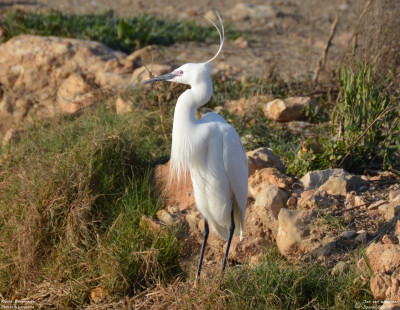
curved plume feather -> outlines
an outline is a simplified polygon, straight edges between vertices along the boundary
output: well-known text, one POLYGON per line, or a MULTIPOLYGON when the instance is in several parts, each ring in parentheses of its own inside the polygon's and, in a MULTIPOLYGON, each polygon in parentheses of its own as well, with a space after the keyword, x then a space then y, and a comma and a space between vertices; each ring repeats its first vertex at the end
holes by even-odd
POLYGON ((220 22, 222 30, 222 35, 220 30, 217 26, 211 19, 206 16, 204 17, 206 18, 212 23, 217 30, 220 38, 220 45, 219 49, 214 57, 213 57, 204 63, 208 63, 214 60, 220 53, 222 49, 224 42, 224 26, 220 15, 217 10, 215 12, 220 22))

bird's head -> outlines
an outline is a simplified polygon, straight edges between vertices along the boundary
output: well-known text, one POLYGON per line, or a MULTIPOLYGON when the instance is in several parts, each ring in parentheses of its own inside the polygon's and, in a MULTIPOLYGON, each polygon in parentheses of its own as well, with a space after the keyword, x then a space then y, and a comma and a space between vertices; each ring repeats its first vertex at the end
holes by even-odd
POLYGON ((208 63, 187 63, 178 68, 171 72, 148 80, 142 83, 144 84, 157 82, 162 81, 166 81, 184 84, 190 85, 194 85, 201 81, 206 80, 210 78, 211 69, 208 63))
POLYGON ((220 37, 220 46, 218 51, 214 57, 207 61, 203 63, 188 63, 183 65, 170 73, 165 74, 157 77, 152 78, 142 83, 143 84, 153 83, 161 81, 167 81, 185 84, 192 85, 192 86, 199 82, 210 78, 211 70, 209 63, 215 59, 218 56, 222 49, 224 41, 224 29, 222 21, 220 16, 217 11, 216 14, 221 24, 222 33, 213 21, 209 19, 210 22, 214 25, 218 32, 220 37))

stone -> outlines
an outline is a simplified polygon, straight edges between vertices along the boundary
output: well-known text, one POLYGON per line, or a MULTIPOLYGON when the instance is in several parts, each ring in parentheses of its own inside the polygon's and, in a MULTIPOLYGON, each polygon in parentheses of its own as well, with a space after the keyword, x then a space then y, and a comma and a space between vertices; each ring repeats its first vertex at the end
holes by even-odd
POLYGON ((395 244, 378 244, 368 248, 367 251, 367 256, 371 266, 374 272, 380 272, 389 273, 393 272, 396 268, 400 266, 400 246, 395 244))
MULTIPOLYGON (((185 218, 189 226, 189 227, 191 234, 198 235, 200 235, 201 232, 199 227, 199 223, 202 219, 199 212, 196 210, 186 215, 185 218)), ((203 226, 204 228, 204 223, 203 226)))
POLYGON ((279 157, 273 153, 272 149, 263 147, 252 151, 247 152, 248 166, 249 173, 249 177, 254 174, 258 170, 264 168, 273 167, 277 168, 280 172, 285 173, 286 169, 279 157))
MULTIPOLYGON (((244 237, 241 242, 239 236, 235 236, 232 241, 229 254, 229 258, 238 262, 243 263, 249 263, 253 257, 258 257, 261 253, 262 249, 266 244, 265 239, 258 237, 252 238, 254 237, 244 237)), ((224 251, 227 249, 225 245, 224 251)))
POLYGON ((385 244, 395 244, 394 239, 392 236, 386 234, 386 236, 385 234, 382 238, 382 243, 385 244))
POLYGON ((341 178, 342 177, 331 176, 324 184, 319 187, 319 191, 324 191, 328 194, 333 195, 339 195, 344 196, 347 194, 348 190, 348 183, 347 179, 341 178))
POLYGON ((158 211, 157 211, 156 215, 159 221, 169 226, 173 226, 175 222, 173 217, 170 213, 163 209, 158 211))
POLYGON ((35 114, 46 117, 51 117, 58 113, 70 113, 94 103, 93 95, 87 93, 102 86, 96 82, 96 77, 105 72, 118 72, 123 66, 124 53, 115 51, 100 43, 91 41, 74 39, 60 38, 50 36, 46 37, 30 35, 21 35, 12 38, 1 45, 0 62, 0 82, 5 95, 14 94, 14 100, 8 102, 8 110, 11 117, 16 118, 27 117, 26 104, 18 105, 18 99, 29 98, 29 115, 35 114))
POLYGON ((20 138, 20 136, 19 132, 11 128, 7 131, 2 140, 2 146, 5 147, 10 144, 13 143, 17 142, 20 138))
POLYGON ((257 19, 261 18, 263 19, 268 18, 272 18, 277 16, 279 12, 274 6, 244 3, 236 3, 233 7, 229 12, 229 16, 231 16, 234 21, 242 21, 250 19, 257 19))
POLYGON ((95 304, 101 301, 104 301, 108 296, 109 295, 107 289, 103 287, 96 287, 90 291, 90 296, 95 304))
POLYGON ((368 235, 367 231, 361 231, 356 233, 358 234, 357 236, 354 240, 357 242, 359 242, 363 244, 366 244, 367 243, 367 239, 368 235))
POLYGON ((270 231, 275 238, 278 230, 278 214, 280 213, 281 209, 285 207, 285 203, 287 199, 287 194, 275 185, 271 184, 266 184, 257 195, 254 203, 253 210, 258 216, 262 224, 265 231, 270 231))
POLYGON ((396 201, 400 200, 400 190, 391 190, 389 193, 388 198, 390 202, 396 201))
POLYGON ((334 176, 339 176, 343 178, 349 175, 351 175, 343 169, 328 169, 324 170, 318 170, 309 172, 299 180, 302 183, 305 190, 310 189, 317 189, 327 181, 328 181, 329 177, 334 176))
POLYGON ((302 193, 298 201, 298 205, 300 208, 307 209, 325 209, 330 207, 339 205, 339 202, 335 199, 328 197, 326 197, 322 196, 322 193, 316 190, 307 190, 303 192, 302 193))
POLYGON ((143 215, 140 221, 139 225, 140 227, 148 229, 154 232, 158 232, 162 231, 162 229, 159 223, 150 217, 148 216, 143 215))
POLYGON ((346 262, 340 261, 334 266, 331 272, 332 275, 339 275, 345 273, 349 271, 349 266, 346 262))
POLYGON ((225 106, 229 113, 248 117, 255 114, 258 108, 262 106, 263 104, 269 100, 269 96, 252 96, 252 97, 248 99, 243 97, 239 99, 235 100, 232 100, 225 103, 225 106))
POLYGON ((183 211, 195 205, 195 200, 194 193, 190 176, 190 172, 186 177, 182 175, 179 184, 176 177, 169 184, 169 176, 170 162, 163 165, 157 165, 154 171, 153 179, 155 183, 162 191, 167 201, 167 204, 172 205, 178 206, 180 211, 183 211))
POLYGON ((132 103, 125 100, 120 97, 118 97, 115 103, 115 107, 117 114, 123 114, 132 112, 133 108, 133 104, 132 103))
POLYGON ((172 67, 168 65, 158 64, 148 64, 148 65, 138 68, 134 71, 130 79, 130 82, 133 83, 138 84, 147 80, 153 77, 168 73, 172 71, 172 67))
POLYGON ((341 238, 342 236, 343 238, 348 240, 354 238, 352 237, 356 236, 357 233, 355 231, 351 230, 352 231, 345 231, 340 234, 341 238))
POLYGON ((309 251, 319 247, 318 242, 311 242, 310 235, 310 229, 309 227, 312 219, 316 217, 316 213, 311 210, 293 210, 282 208, 278 216, 278 231, 276 241, 279 250, 281 254, 287 257, 290 256, 300 256, 309 251))
POLYGON ((390 296, 391 280, 390 276, 381 272, 378 272, 373 274, 370 281, 370 285, 371 291, 374 297, 374 299, 379 300, 384 300, 388 297, 390 296))
POLYGON ((293 183, 294 183, 294 179, 283 174, 279 170, 275 168, 262 168, 264 169, 257 170, 254 174, 249 177, 249 193, 254 197, 256 197, 258 192, 263 188, 265 184, 272 184, 277 186, 282 189, 286 190, 290 190, 293 183))
POLYGON ((304 118, 307 105, 308 106, 315 105, 315 101, 309 97, 291 97, 286 99, 276 99, 265 104, 262 109, 266 117, 272 120, 281 122, 285 122, 297 120, 304 118))
POLYGON ((245 38, 241 37, 237 38, 234 42, 234 45, 237 47, 241 49, 245 49, 249 47, 249 43, 245 38))

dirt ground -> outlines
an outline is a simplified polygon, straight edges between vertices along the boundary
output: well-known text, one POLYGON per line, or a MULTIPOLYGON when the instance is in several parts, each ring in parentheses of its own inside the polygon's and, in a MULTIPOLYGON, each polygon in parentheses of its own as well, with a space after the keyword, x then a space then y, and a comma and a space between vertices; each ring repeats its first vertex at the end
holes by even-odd
MULTIPOLYGON (((229 74, 236 77, 243 75, 267 78, 274 73, 287 80, 312 78, 329 36, 331 26, 337 16, 340 16, 336 32, 328 53, 327 68, 337 68, 341 61, 344 53, 347 49, 355 25, 367 1, 363 0, 332 0, 326 1, 310 0, 306 1, 296 0, 273 0, 265 1, 249 0, 242 3, 238 0, 198 1, 191 0, 187 1, 173 0, 164 1, 156 0, 137 1, 131 0, 95 0, 91 1, 73 0, 56 1, 52 0, 12 1, 0 0, 0 10, 19 9, 38 11, 44 11, 54 9, 67 13, 99 13, 110 9, 122 16, 134 15, 140 12, 148 12, 164 18, 173 19, 195 19, 198 23, 205 24, 209 23, 201 16, 208 11, 216 8, 221 14, 224 22, 232 22, 235 27, 248 33, 246 38, 249 42, 249 48, 238 48, 233 41, 227 41, 222 54, 215 62, 216 67, 221 61, 230 66, 229 74), (273 8, 274 13, 267 16, 256 16, 249 19, 239 19, 234 17, 234 6, 239 3, 262 5, 267 5, 273 8)), ((217 44, 189 42, 183 42, 166 48, 154 58, 154 62, 168 62, 177 65, 188 62, 197 62, 207 60, 215 53, 218 48, 217 44)), ((331 70, 327 69, 325 73, 331 70)))

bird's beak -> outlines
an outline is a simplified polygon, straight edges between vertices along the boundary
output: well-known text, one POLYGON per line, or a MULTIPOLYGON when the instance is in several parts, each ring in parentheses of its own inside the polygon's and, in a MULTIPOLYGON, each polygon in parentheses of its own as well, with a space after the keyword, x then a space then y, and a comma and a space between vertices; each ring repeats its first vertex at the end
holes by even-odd
POLYGON ((152 78, 142 83, 143 84, 153 83, 161 81, 167 81, 172 79, 176 77, 176 73, 175 75, 172 71, 172 73, 169 73, 152 78))

